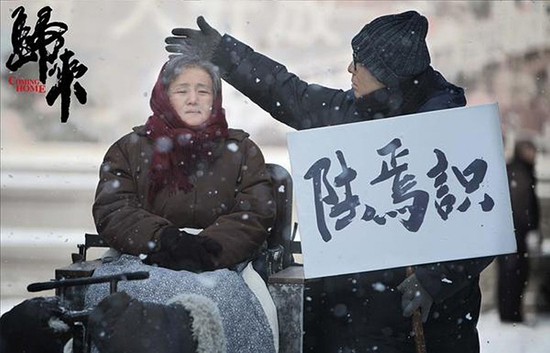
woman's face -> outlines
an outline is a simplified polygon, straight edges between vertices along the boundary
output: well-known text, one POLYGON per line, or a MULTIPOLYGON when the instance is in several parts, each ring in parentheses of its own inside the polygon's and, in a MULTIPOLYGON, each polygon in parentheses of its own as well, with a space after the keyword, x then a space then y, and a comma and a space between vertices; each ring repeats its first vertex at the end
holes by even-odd
POLYGON ((176 111, 184 122, 191 126, 199 126, 205 122, 210 116, 213 103, 213 86, 211 77, 204 69, 196 67, 190 67, 184 69, 172 82, 168 88, 168 95, 172 106, 176 111))

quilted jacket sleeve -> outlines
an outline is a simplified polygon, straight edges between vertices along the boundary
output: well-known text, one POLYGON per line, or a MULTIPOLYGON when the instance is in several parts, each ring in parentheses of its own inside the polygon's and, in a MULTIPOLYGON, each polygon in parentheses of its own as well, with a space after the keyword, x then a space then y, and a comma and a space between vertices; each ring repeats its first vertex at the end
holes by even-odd
POLYGON ((275 218, 276 209, 271 180, 266 171, 263 156, 257 146, 250 139, 244 139, 243 144, 245 150, 243 163, 241 167, 241 174, 240 181, 236 187, 234 205, 228 213, 217 218, 215 222, 201 232, 201 236, 207 236, 217 240, 224 247, 218 258, 218 268, 229 267, 252 257, 266 240, 275 218))
POLYGON ((155 247, 152 241, 160 235, 160 229, 171 224, 168 220, 152 213, 142 207, 143 200, 139 199, 135 177, 135 167, 131 166, 128 152, 123 149, 125 145, 120 140, 108 149, 100 170, 100 180, 97 188, 93 210, 94 219, 98 233, 105 239, 110 246, 122 252, 137 255, 150 252, 155 247))
POLYGON ((351 90, 345 91, 338 89, 333 89, 314 84, 309 84, 292 73, 288 72, 285 66, 255 51, 245 44, 226 34, 223 38, 215 54, 214 63, 220 68, 223 78, 230 84, 279 121, 298 130, 340 124, 348 122, 359 121, 359 115, 355 112, 354 97, 351 90))

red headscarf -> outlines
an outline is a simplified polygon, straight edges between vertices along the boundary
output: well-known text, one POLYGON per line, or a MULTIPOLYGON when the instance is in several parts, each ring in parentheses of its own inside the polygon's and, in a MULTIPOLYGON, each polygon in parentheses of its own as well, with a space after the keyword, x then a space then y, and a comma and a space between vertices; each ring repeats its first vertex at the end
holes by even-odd
POLYGON ((148 139, 154 141, 155 147, 150 167, 148 198, 152 202, 156 196, 157 192, 168 186, 171 190, 181 189, 188 193, 193 187, 189 177, 196 169, 197 163, 202 160, 211 161, 213 157, 214 140, 221 137, 226 137, 228 133, 228 128, 222 103, 221 86, 213 102, 211 114, 208 120, 200 126, 190 126, 184 122, 172 106, 168 96, 162 85, 160 73, 153 89, 150 104, 153 114, 149 117, 145 127, 148 139))

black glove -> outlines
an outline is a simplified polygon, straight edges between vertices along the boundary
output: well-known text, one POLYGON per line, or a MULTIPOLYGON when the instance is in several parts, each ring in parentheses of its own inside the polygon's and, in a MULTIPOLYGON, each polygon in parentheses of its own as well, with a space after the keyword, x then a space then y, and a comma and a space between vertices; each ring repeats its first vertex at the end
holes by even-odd
POLYGON ((171 53, 176 53, 178 54, 192 52, 197 52, 201 58, 206 61, 211 61, 222 37, 219 32, 208 24, 202 16, 197 17, 197 23, 200 29, 201 30, 196 30, 188 28, 176 28, 172 30, 172 34, 178 37, 167 37, 165 41, 167 45, 166 50, 171 53))
POLYGON ((156 265, 174 270, 185 270, 195 272, 215 269, 217 264, 216 257, 222 250, 222 246, 215 240, 205 236, 193 235, 181 230, 174 226, 168 226, 161 232, 160 239, 160 250, 152 253, 143 261, 147 264, 156 265))
POLYGON ((427 321, 429 313, 433 300, 430 294, 422 287, 415 274, 411 274, 396 288, 403 293, 402 298, 402 302, 403 316, 410 317, 417 308, 420 308, 423 322, 427 321))
POLYGON ((26 300, 3 315, 0 319, 0 352, 53 353, 61 353, 65 344, 71 337, 69 326, 62 321, 63 309, 61 308, 59 298, 55 297, 40 297, 26 300))
POLYGON ((196 352, 197 344, 192 335, 192 320, 187 310, 182 306, 169 306, 147 302, 141 302, 132 298, 123 292, 117 292, 103 299, 91 313, 88 322, 89 333, 92 340, 101 353, 147 353, 151 352, 174 353, 196 352))

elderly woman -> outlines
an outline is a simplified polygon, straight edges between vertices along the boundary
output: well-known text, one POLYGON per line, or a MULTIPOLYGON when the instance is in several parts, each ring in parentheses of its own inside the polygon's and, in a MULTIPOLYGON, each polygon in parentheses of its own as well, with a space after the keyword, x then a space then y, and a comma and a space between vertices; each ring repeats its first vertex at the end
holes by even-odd
MULTIPOLYGON (((98 232, 112 248, 123 254, 99 268, 94 276, 130 271, 145 270, 151 272, 148 280, 119 283, 119 290, 128 294, 112 296, 104 300, 91 318, 91 326, 97 345, 102 352, 132 350, 131 346, 147 346, 149 351, 172 352, 171 348, 154 346, 159 341, 181 352, 183 326, 174 331, 174 323, 189 323, 193 339, 189 346, 199 351, 255 352, 275 352, 276 325, 266 317, 258 296, 253 294, 243 279, 242 272, 251 271, 251 265, 241 270, 257 253, 266 240, 276 214, 270 179, 266 172, 262 153, 243 130, 228 129, 222 102, 220 76, 213 65, 185 56, 178 56, 165 64, 153 89, 150 104, 153 113, 144 125, 136 127, 110 147, 102 163, 93 212, 98 232), (216 306, 210 312, 210 320, 219 313, 226 343, 212 348, 205 341, 217 341, 217 337, 203 338, 216 331, 197 316, 204 314, 204 301, 196 298, 205 299, 216 306), (154 340, 160 336, 144 337, 143 332, 153 333, 153 328, 164 327, 174 333, 156 332, 170 338, 154 340), (174 303, 184 305, 188 315, 172 318, 174 303), (142 314, 126 314, 131 309, 142 314), (181 294, 193 295, 182 299, 181 294)), ((93 285, 87 290, 86 301, 88 306, 94 306, 109 294, 106 285, 93 285)))

